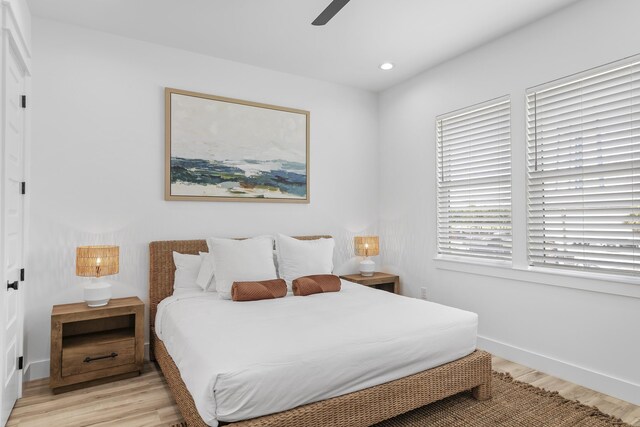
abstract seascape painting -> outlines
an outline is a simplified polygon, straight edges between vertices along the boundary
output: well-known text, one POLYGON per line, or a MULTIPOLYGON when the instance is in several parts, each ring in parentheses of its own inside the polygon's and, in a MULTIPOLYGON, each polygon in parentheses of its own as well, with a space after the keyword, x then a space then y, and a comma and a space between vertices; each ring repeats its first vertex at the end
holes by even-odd
POLYGON ((166 125, 165 200, 284 202, 309 203, 309 111, 299 110, 167 88, 165 92, 166 125))

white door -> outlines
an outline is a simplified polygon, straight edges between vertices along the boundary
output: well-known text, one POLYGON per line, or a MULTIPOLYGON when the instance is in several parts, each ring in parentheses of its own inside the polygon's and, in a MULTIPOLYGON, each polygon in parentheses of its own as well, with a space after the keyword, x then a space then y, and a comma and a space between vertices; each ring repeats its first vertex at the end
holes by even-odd
POLYGON ((4 42, 5 62, 5 91, 3 99, 4 121, 1 171, 3 184, 2 195, 1 229, 4 277, 7 283, 0 283, 0 312, 1 320, 0 339, 2 353, 0 366, 1 394, 0 427, 5 424, 14 405, 21 392, 22 372, 18 367, 18 358, 22 356, 24 308, 22 302, 21 269, 23 265, 23 249, 24 233, 22 184, 24 176, 25 115, 22 100, 25 88, 25 71, 11 46, 5 38, 4 42))

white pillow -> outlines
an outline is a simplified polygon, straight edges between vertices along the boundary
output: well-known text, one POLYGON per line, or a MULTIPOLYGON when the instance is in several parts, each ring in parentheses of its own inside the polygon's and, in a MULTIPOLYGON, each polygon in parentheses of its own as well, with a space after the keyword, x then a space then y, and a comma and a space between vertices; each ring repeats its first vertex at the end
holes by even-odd
POLYGON ((205 293, 206 292, 199 287, 195 288, 178 288, 173 290, 172 296, 183 297, 194 295, 204 295, 205 293))
POLYGON ((198 255, 182 254, 174 251, 173 254, 174 263, 176 268, 174 279, 174 289, 202 289, 197 283, 197 279, 201 265, 201 257, 198 255))
POLYGON ((333 238, 323 238, 315 240, 301 240, 280 234, 278 234, 276 248, 278 259, 279 277, 285 280, 289 288, 291 287, 291 282, 297 278, 310 275, 319 274, 331 274, 333 270, 333 254, 335 243, 333 238))
POLYGON ((201 266, 197 277, 196 282, 203 290, 208 290, 215 291, 215 282, 214 273, 213 256, 207 252, 198 252, 201 259, 201 266))
POLYGON ((243 240, 208 238, 207 243, 213 260, 216 289, 222 299, 231 299, 231 289, 234 281, 255 281, 276 279, 277 275, 273 260, 273 239, 269 236, 264 236, 243 240))
POLYGON ((273 260, 276 271, 277 277, 280 278, 278 261, 277 256, 277 251, 275 250, 273 250, 273 260))

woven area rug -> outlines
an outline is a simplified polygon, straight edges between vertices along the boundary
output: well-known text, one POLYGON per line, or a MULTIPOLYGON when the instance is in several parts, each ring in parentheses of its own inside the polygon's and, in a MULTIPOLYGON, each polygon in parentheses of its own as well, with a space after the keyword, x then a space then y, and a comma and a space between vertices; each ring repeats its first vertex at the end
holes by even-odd
POLYGON ((628 426, 629 425, 596 409, 564 398, 555 392, 550 392, 513 379, 510 375, 493 372, 492 383, 492 399, 482 402, 474 400, 469 393, 462 393, 401 415, 376 425, 376 427, 487 427, 491 426, 536 427, 567 427, 571 426, 594 427, 628 426))
MULTIPOLYGON (((515 427, 631 427, 620 420, 600 412, 597 408, 587 406, 564 398, 555 392, 550 392, 513 379, 510 375, 493 372, 492 383, 492 399, 480 403, 472 398, 470 393, 462 393, 417 409, 377 424, 375 427, 494 427, 498 426, 515 427)), ((172 427, 185 427, 186 423, 172 425, 172 427)))

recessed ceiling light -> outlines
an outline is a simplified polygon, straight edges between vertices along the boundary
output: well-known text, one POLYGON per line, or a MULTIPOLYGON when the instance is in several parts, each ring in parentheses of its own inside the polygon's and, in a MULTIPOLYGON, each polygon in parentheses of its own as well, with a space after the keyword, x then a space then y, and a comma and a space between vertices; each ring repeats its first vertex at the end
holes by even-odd
POLYGON ((380 65, 379 68, 386 71, 387 70, 391 70, 394 66, 395 65, 389 62, 385 62, 380 65))

